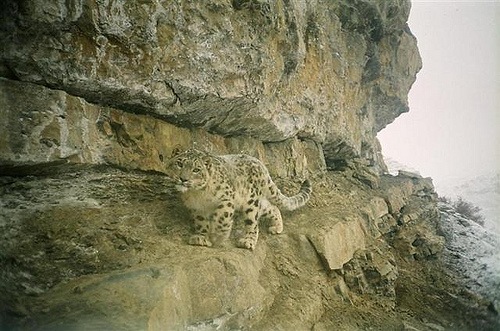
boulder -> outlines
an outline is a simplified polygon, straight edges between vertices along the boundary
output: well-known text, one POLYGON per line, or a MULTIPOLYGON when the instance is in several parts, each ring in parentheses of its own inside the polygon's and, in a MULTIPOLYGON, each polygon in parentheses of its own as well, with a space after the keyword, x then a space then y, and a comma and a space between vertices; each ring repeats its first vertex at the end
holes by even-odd
POLYGON ((315 229, 314 232, 309 234, 308 238, 321 258, 327 271, 339 270, 349 261, 353 258, 355 252, 364 249, 366 240, 362 226, 359 220, 355 219, 349 219, 344 221, 334 220, 327 222, 328 226, 321 229, 315 229))

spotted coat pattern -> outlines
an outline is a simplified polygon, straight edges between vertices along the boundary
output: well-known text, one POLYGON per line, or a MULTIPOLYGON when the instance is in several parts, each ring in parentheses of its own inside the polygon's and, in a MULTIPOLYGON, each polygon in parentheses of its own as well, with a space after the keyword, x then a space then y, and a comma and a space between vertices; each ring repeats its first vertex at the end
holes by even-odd
POLYGON ((215 242, 219 242, 228 238, 231 232, 234 216, 239 215, 243 218, 244 226, 244 234, 238 241, 237 246, 251 250, 255 249, 259 232, 258 219, 265 218, 269 223, 268 231, 272 234, 280 234, 283 230, 283 224, 280 209, 293 210, 302 206, 309 200, 312 189, 308 180, 304 181, 298 194, 291 197, 283 195, 271 178, 267 169, 259 159, 243 154, 218 156, 194 149, 190 149, 183 152, 175 151, 166 166, 166 174, 173 179, 185 205, 191 211, 194 221, 194 233, 189 240, 191 245, 210 246, 215 242))

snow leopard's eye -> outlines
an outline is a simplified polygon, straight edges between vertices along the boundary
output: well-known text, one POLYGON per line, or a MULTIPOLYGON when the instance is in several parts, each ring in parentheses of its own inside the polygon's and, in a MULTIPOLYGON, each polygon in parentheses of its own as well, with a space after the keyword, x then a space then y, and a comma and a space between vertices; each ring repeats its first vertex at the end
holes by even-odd
POLYGON ((197 168, 199 167, 195 168, 191 171, 194 173, 199 173, 201 170, 201 168, 197 168))
POLYGON ((182 168, 183 166, 183 162, 181 160, 177 160, 176 164, 178 168, 182 168))

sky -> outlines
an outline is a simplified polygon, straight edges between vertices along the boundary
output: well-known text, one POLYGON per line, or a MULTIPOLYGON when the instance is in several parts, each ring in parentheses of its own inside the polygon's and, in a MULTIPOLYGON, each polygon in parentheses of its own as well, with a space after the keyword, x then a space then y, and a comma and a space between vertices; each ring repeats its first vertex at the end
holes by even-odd
POLYGON ((492 1, 433 1, 413 0, 408 26, 417 39, 423 66, 409 94, 410 112, 402 115, 378 134, 384 155, 419 171, 422 175, 431 177, 436 181, 454 178, 470 178, 480 174, 500 172, 500 0, 492 1))

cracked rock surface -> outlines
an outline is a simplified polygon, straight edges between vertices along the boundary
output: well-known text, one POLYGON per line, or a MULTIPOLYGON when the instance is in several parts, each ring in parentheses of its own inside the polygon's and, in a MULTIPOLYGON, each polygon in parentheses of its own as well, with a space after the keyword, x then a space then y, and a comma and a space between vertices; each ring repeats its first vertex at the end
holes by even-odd
POLYGON ((373 155, 377 152, 376 133, 402 113, 408 111, 407 94, 421 66, 415 39, 406 24, 410 8, 409 1, 378 2, 374 1, 234 1, 214 0, 198 2, 180 1, 20 1, 8 0, 3 3, 0 15, 0 71, 4 77, 42 85, 84 98, 89 102, 137 113, 147 113, 182 127, 201 127, 213 133, 224 135, 248 135, 262 141, 280 141, 292 137, 308 138, 324 145, 327 158, 333 160, 373 155))

